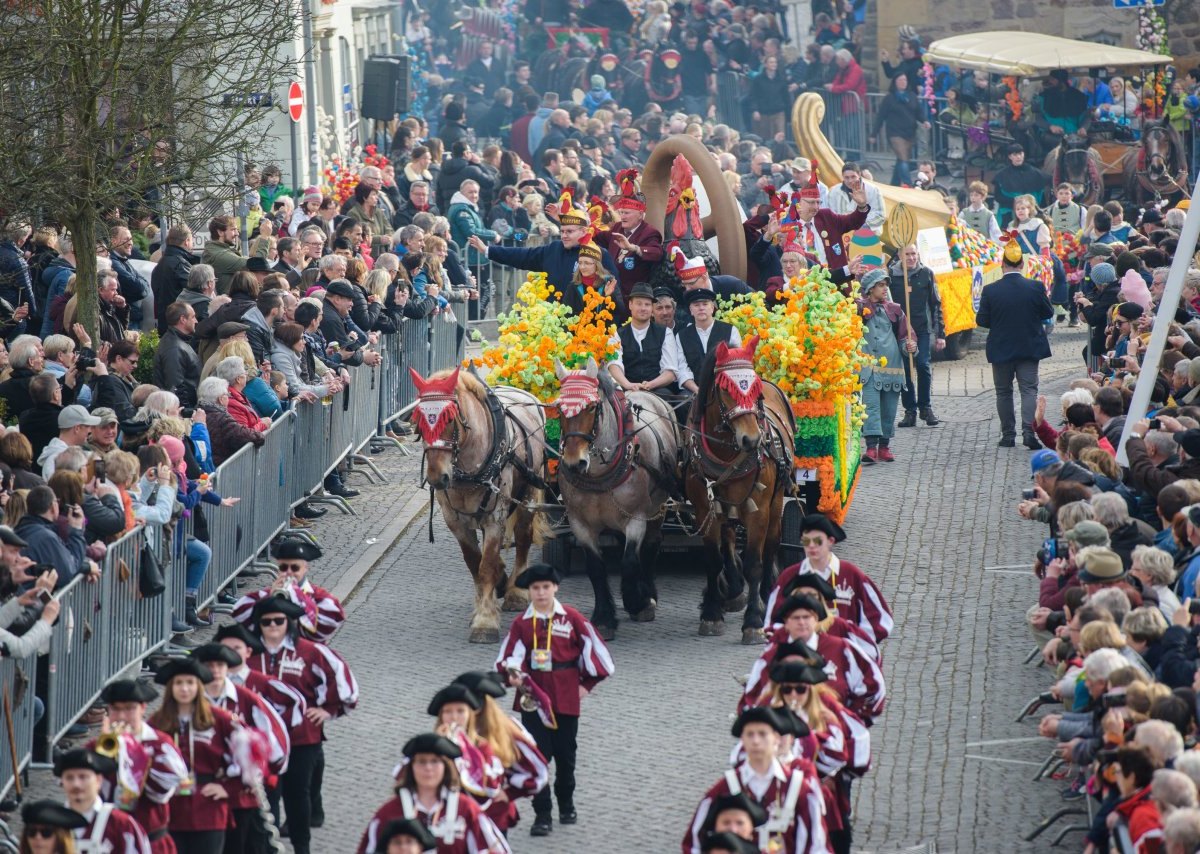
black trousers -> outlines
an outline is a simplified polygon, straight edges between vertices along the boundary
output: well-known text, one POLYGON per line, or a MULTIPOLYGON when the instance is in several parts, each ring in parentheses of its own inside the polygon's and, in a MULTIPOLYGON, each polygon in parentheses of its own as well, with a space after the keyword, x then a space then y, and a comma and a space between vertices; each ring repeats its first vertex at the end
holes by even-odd
POLYGON ((270 850, 269 842, 270 836, 260 812, 257 808, 233 810, 234 826, 226 830, 226 837, 223 850, 224 854, 269 854, 270 850))
MULTIPOLYGON (((548 762, 554 761, 555 769, 553 791, 558 803, 560 813, 574 810, 575 773, 579 716, 557 714, 558 730, 551 730, 544 726, 537 714, 522 712, 522 723, 533 736, 539 750, 548 762)), ((533 805, 536 816, 552 815, 551 784, 547 783, 533 798, 533 805)))
POLYGON ((290 840, 295 854, 310 854, 311 822, 313 782, 318 766, 323 766, 323 745, 293 745, 289 758, 289 768, 281 777, 282 800, 285 808, 290 840))
POLYGON ((311 782, 310 796, 311 812, 311 818, 323 820, 324 816, 322 793, 323 780, 325 768, 325 758, 322 750, 314 767, 311 782))
POLYGON ((225 845, 226 831, 203 831, 171 832, 170 835, 175 844, 178 854, 222 854, 225 845))

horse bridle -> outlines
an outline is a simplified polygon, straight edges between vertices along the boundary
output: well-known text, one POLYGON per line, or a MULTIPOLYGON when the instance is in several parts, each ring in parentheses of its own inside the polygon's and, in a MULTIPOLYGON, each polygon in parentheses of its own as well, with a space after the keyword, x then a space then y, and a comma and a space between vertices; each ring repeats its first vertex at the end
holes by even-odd
MULTIPOLYGON (((587 433, 579 431, 567 431, 560 436, 562 442, 572 438, 581 439, 588 447, 588 455, 596 458, 604 466, 610 465, 624 442, 622 418, 617 417, 617 440, 611 450, 612 456, 606 457, 604 449, 597 446, 596 442, 605 408, 603 403, 610 403, 615 414, 617 408, 615 402, 610 401, 610 396, 603 383, 595 378, 596 398, 581 404, 570 414, 564 413, 560 402, 560 411, 568 418, 577 417, 588 410, 593 410, 593 421, 591 431, 587 433)), ((575 377, 563 382, 580 382, 585 377, 575 377)))

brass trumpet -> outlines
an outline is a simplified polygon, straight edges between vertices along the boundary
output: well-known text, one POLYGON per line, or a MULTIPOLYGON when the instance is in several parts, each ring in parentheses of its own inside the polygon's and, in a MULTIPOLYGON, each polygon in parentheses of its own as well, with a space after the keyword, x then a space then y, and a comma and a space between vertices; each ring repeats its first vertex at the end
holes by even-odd
POLYGON ((119 757, 120 751, 120 744, 119 735, 114 732, 105 732, 100 734, 96 741, 95 752, 102 756, 115 760, 119 757))

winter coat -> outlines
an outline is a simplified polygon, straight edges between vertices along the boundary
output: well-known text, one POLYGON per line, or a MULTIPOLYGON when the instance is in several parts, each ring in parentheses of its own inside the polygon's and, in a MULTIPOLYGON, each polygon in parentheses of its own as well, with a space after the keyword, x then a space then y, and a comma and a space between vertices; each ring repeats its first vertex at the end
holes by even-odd
POLYGON ((174 329, 168 329, 161 339, 154 357, 154 383, 160 388, 174 392, 179 398, 182 405, 186 407, 194 407, 196 403, 196 395, 200 381, 201 363, 198 355, 189 342, 174 329))
POLYGON ((263 433, 245 426, 234 419, 226 409, 213 405, 205 405, 201 407, 206 413, 208 430, 212 444, 213 461, 218 466, 247 443, 260 446, 266 441, 263 433))
POLYGON ((151 276, 151 289, 153 293, 157 326, 160 335, 166 334, 167 326, 165 318, 166 307, 179 299, 181 294, 185 291, 191 267, 200 262, 198 257, 181 246, 167 245, 151 276))
POLYGON ((468 239, 472 236, 477 236, 486 243, 490 243, 498 237, 496 232, 486 228, 478 208, 473 204, 460 192, 456 192, 452 197, 447 216, 450 223, 452 239, 461 247, 467 247, 465 260, 468 266, 478 266, 486 263, 486 258, 482 257, 476 250, 468 246, 468 239))
POLYGON ((213 267, 217 279, 216 288, 218 294, 225 294, 229 292, 230 284, 234 274, 245 269, 247 260, 241 253, 237 246, 210 239, 206 244, 202 256, 202 262, 213 267))
POLYGON ((452 157, 444 163, 436 181, 436 205, 443 210, 447 210, 454 195, 459 192, 463 182, 469 179, 480 183, 481 198, 490 197, 494 189, 492 180, 485 170, 478 165, 470 162, 464 158, 456 158, 452 157))

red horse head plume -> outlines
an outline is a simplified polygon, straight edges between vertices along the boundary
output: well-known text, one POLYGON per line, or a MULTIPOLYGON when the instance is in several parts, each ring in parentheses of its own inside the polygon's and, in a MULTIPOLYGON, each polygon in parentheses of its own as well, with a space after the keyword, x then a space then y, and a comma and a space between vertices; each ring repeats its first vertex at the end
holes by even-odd
POLYGON ((447 424, 458 415, 458 404, 456 394, 459 372, 459 368, 440 378, 427 380, 411 367, 409 371, 418 395, 418 400, 414 415, 417 427, 424 441, 431 445, 438 442, 447 424))
POLYGON ((732 397, 737 410, 753 410, 762 396, 762 383, 754 367, 754 356, 759 340, 758 335, 751 335, 741 347, 731 348, 725 342, 719 343, 715 356, 715 383, 732 397))

